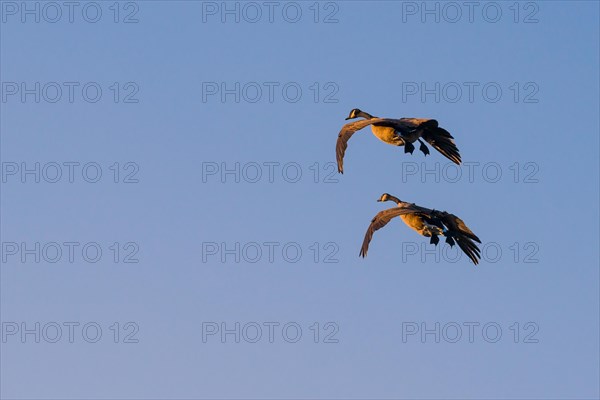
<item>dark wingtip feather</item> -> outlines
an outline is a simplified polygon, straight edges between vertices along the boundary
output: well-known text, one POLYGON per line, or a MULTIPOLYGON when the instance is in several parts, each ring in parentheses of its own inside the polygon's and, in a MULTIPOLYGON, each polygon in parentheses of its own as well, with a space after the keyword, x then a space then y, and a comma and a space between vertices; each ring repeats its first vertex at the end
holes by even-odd
POLYGON ((365 249, 363 244, 363 246, 359 254, 359 257, 365 258, 368 250, 365 249))
POLYGON ((424 130, 423 138, 444 156, 459 166, 462 161, 459 151, 453 140, 454 138, 449 132, 442 128, 438 127, 437 128, 424 130))
POLYGON ((481 257, 479 248, 468 238, 464 236, 456 237, 456 241, 461 249, 471 260, 477 266, 481 257))

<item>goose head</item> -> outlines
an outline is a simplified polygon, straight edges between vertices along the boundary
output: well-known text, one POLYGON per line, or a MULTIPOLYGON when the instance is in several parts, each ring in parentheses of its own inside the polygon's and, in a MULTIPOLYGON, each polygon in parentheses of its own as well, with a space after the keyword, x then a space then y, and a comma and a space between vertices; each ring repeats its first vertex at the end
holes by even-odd
POLYGON ((353 109, 352 109, 349 115, 346 119, 346 120, 353 119, 361 117, 366 119, 370 119, 374 117, 371 115, 357 108, 353 109))

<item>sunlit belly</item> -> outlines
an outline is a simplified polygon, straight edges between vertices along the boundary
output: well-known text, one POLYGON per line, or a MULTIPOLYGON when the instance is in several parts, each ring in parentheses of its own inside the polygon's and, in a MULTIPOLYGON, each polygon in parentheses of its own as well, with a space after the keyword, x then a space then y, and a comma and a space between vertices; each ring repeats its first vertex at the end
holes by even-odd
POLYGON ((380 140, 384 142, 392 145, 399 146, 404 145, 404 141, 396 132, 394 128, 381 126, 371 125, 371 129, 374 135, 380 140))
POLYGON ((431 237, 433 235, 444 235, 443 230, 437 226, 426 223, 421 216, 414 214, 408 214, 400 216, 404 223, 412 229, 419 233, 419 234, 427 237, 431 237))
POLYGON ((424 228, 424 224, 422 219, 419 215, 415 214, 407 214, 405 215, 400 215, 400 217, 407 226, 408 226, 412 229, 420 233, 423 229, 424 228))

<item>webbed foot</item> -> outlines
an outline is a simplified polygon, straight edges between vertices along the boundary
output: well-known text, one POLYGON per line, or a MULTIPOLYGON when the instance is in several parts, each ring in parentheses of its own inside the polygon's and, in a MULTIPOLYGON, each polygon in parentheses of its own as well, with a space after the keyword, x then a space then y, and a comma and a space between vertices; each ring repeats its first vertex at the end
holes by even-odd
POLYGON ((437 246, 437 245, 439 242, 439 237, 436 235, 432 235, 430 240, 430 244, 433 244, 437 246))
POLYGON ((404 152, 405 154, 408 153, 412 154, 414 152, 415 148, 413 144, 407 141, 404 146, 404 152))

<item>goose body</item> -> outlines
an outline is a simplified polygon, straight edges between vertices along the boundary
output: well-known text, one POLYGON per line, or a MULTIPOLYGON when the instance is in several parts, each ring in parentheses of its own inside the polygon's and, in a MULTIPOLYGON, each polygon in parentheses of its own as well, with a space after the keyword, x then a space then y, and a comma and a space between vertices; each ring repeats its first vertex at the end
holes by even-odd
POLYGON ((435 235, 443 235, 443 228, 436 225, 430 224, 422 215, 418 214, 411 213, 407 214, 400 215, 401 220, 409 227, 414 230, 421 235, 427 237, 431 237, 435 235))
POLYGON ((400 119, 396 124, 399 126, 388 126, 373 124, 371 126, 372 133, 380 140, 385 143, 396 146, 403 146, 407 143, 413 143, 418 140, 420 136, 420 132, 411 125, 400 119), (401 126, 400 130, 397 129, 401 126))
POLYGON ((405 147, 405 153, 411 153, 415 150, 412 143, 419 141, 421 151, 426 155, 430 154, 429 150, 421 138, 430 144, 446 157, 457 164, 461 163, 460 155, 452 137, 445 129, 438 127, 437 121, 432 119, 404 118, 399 119, 381 118, 375 117, 358 109, 353 109, 347 119, 364 118, 361 120, 348 123, 344 125, 338 135, 336 146, 336 156, 339 173, 343 173, 343 159, 348 141, 354 133, 370 125, 373 135, 383 142, 392 145, 405 147))
POLYGON ((473 233, 461 219, 454 215, 449 213, 418 206, 416 204, 404 202, 394 196, 384 193, 378 201, 394 201, 397 206, 380 212, 373 218, 366 232, 359 256, 366 257, 371 239, 372 239, 374 232, 382 228, 393 218, 399 216, 408 227, 425 237, 431 237, 430 243, 436 245, 440 242, 438 236, 446 236, 446 242, 451 246, 457 244, 461 249, 472 261, 476 266, 481 257, 479 249, 475 242, 481 243, 480 239, 473 233))
POLYGON ((384 126, 372 124, 371 128, 373 135, 383 142, 388 144, 398 146, 402 146, 405 144, 404 140, 400 135, 395 128, 388 126, 384 126))

